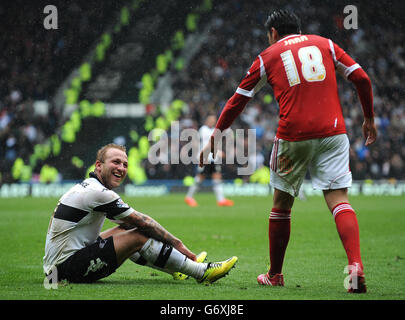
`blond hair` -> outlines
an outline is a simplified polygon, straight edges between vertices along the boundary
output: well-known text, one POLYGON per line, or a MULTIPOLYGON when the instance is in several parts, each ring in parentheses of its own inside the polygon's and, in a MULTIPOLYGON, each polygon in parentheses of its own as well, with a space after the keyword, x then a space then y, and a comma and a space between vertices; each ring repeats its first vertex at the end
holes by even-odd
POLYGON ((102 147, 97 151, 97 155, 96 160, 97 160, 103 163, 105 160, 105 156, 108 149, 113 148, 118 149, 126 153, 126 149, 125 146, 120 145, 112 143, 111 143, 102 147))

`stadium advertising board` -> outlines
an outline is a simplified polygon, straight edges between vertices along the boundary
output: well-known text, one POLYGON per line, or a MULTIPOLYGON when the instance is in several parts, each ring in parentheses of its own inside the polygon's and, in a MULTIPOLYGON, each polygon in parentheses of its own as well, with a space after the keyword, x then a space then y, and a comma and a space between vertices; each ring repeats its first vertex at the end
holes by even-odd
MULTIPOLYGON (((35 197, 60 197, 76 183, 28 184, 16 184, 4 184, 0 186, 0 198, 6 198, 35 197)), ((354 181, 352 186, 349 190, 350 195, 381 196, 379 195, 401 196, 405 195, 405 181, 389 182, 382 182, 354 181)), ((156 197, 171 193, 185 192, 186 188, 182 185, 182 181, 178 181, 178 185, 174 184, 172 180, 170 184, 148 185, 141 185, 127 184, 118 192, 129 197, 156 197)), ((268 184, 248 183, 240 185, 229 183, 224 183, 224 194, 228 196, 268 196, 272 193, 272 189, 268 184)), ((306 196, 321 196, 322 192, 318 190, 314 190, 310 182, 305 182, 301 188, 306 196)))

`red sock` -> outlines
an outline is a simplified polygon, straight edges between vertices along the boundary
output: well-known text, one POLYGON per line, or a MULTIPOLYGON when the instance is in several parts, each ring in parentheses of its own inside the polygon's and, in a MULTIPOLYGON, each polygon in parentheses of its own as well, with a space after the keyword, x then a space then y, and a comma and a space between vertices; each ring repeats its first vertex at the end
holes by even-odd
POLYGON ((358 223, 355 212, 352 208, 349 203, 340 203, 333 208, 332 212, 335 219, 337 230, 347 255, 349 265, 354 265, 354 263, 359 263, 361 268, 363 269, 363 265, 361 260, 360 249, 359 230, 358 223))
POLYGON ((273 208, 270 214, 269 221, 269 241, 270 267, 269 274, 273 275, 277 273, 281 273, 284 258, 286 249, 289 241, 290 236, 290 232, 291 210, 285 210, 281 209, 273 208))

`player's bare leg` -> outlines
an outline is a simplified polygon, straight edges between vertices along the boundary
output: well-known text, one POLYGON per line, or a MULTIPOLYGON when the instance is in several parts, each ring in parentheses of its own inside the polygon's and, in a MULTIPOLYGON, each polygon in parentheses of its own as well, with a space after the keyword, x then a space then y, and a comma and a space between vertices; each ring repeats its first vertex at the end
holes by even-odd
POLYGON ((282 269, 285 254, 288 244, 290 236, 291 216, 291 211, 294 201, 294 197, 283 191, 276 189, 274 190, 273 205, 269 218, 269 244, 270 270, 265 274, 259 275, 257 279, 258 283, 263 285, 278 286, 283 286, 284 284, 282 269))
POLYGON ((350 293, 366 293, 366 288, 362 262, 360 252, 359 226, 355 212, 351 206, 348 199, 348 193, 347 188, 343 189, 329 190, 325 190, 324 193, 325 200, 329 209, 334 217, 337 229, 339 235, 347 255, 349 268, 349 272, 351 275, 351 287, 349 290, 350 293))
MULTIPOLYGON (((117 232, 112 234, 114 242, 114 247, 116 254, 118 267, 127 259, 136 252, 140 250, 145 244, 149 238, 144 235, 140 232, 135 229, 129 229, 131 230, 126 230, 122 232, 117 232)), ((119 231, 118 227, 116 230, 119 231)))
MULTIPOLYGON (((100 235, 101 238, 105 239, 111 236, 115 236, 115 240, 116 239, 118 234, 128 231, 129 229, 133 229, 135 230, 137 228, 131 228, 127 229, 123 226, 119 225, 120 226, 117 226, 102 232, 100 235)), ((147 261, 141 257, 139 253, 137 252, 136 252, 131 255, 128 258, 134 262, 140 265, 146 265, 151 267, 154 268, 153 264, 149 265, 147 265, 147 261), (134 259, 131 258, 134 257, 134 259)), ((159 269, 160 270, 162 271, 163 270, 159 269)))
POLYGON ((273 207, 280 209, 287 210, 291 210, 292 207, 294 202, 295 198, 288 193, 275 188, 274 190, 273 201, 273 207))
POLYGON ((324 190, 323 192, 326 203, 330 211, 332 212, 333 208, 340 203, 349 203, 348 194, 348 189, 346 188, 342 188, 344 189, 324 190))
POLYGON ((108 229, 100 233, 100 237, 103 239, 105 239, 116 234, 127 231, 128 230, 121 226, 115 226, 115 227, 108 229))

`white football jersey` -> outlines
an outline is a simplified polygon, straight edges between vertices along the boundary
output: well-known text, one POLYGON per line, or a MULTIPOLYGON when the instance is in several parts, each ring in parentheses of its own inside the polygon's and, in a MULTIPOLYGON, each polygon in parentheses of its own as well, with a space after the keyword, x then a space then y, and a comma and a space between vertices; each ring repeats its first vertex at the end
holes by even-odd
MULTIPOLYGON (((200 150, 202 150, 209 141, 210 138, 214 130, 214 127, 211 128, 206 125, 204 125, 199 129, 200 143, 200 150)), ((211 152, 208 157, 208 162, 210 163, 214 161, 211 152)), ((215 159, 216 161, 218 158, 218 154, 215 159)))
POLYGON ((200 140, 201 142, 200 147, 202 148, 208 143, 211 136, 214 130, 214 127, 211 128, 206 125, 203 125, 199 130, 200 140))
POLYGON ((99 181, 94 173, 90 173, 90 178, 86 179, 82 182, 74 186, 61 197, 55 210, 48 229, 45 247, 45 255, 43 259, 43 268, 46 275, 51 271, 53 267, 63 262, 77 251, 95 242, 100 233, 103 224, 106 217, 112 220, 119 220, 127 216, 135 210, 123 202, 119 195, 115 192, 107 188, 99 181))

